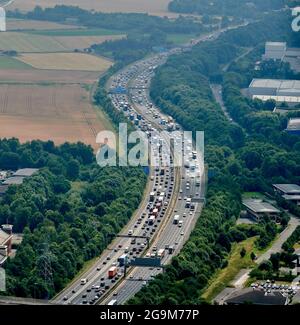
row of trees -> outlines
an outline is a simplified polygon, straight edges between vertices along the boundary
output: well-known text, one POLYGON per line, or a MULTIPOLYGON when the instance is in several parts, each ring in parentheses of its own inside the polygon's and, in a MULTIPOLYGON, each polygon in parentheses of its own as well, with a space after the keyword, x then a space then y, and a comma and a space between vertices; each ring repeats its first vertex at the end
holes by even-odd
POLYGON ((286 0, 266 0, 268 1, 252 0, 251 2, 247 0, 216 0, 213 2, 209 0, 172 0, 169 4, 169 10, 174 12, 185 13, 197 14, 204 15, 222 15, 242 17, 253 17, 257 18, 262 12, 272 10, 277 10, 284 7, 284 5, 290 2, 286 0))
MULTIPOLYGON (((240 212, 241 196, 242 191, 271 191, 270 185, 273 181, 284 182, 298 180, 300 162, 298 153, 289 151, 291 147, 282 143, 288 137, 283 131, 285 122, 279 117, 268 115, 263 110, 263 116, 253 116, 253 124, 257 124, 257 133, 250 131, 246 124, 241 127, 226 120, 220 107, 214 100, 209 84, 210 80, 222 82, 223 78, 222 68, 241 53, 241 40, 252 40, 249 45, 254 46, 266 40, 290 35, 288 16, 274 14, 263 21, 235 31, 228 32, 215 41, 197 45, 191 52, 170 58, 166 64, 158 69, 151 86, 151 95, 163 111, 175 117, 184 128, 190 130, 204 130, 206 142, 205 160, 215 176, 209 180, 206 206, 189 240, 178 256, 173 259, 165 274, 159 276, 132 299, 129 303, 138 304, 177 304, 202 303, 201 295, 214 271, 227 265, 226 257, 231 248, 231 243, 242 241, 248 237, 259 236, 256 244, 260 248, 266 247, 274 238, 278 230, 274 223, 269 220, 263 220, 261 224, 244 227, 235 225, 236 219, 240 212), (283 138, 279 142, 271 141, 265 134, 268 128, 275 138, 283 138)), ((231 96, 224 97, 231 113, 233 104, 237 111, 244 112, 244 101, 251 102, 241 95, 238 83, 232 93, 242 98, 228 101, 231 96)), ((232 71, 223 77, 226 83, 232 71)), ((288 219, 283 217, 282 226, 286 225, 288 219)), ((238 82, 244 76, 237 76, 238 82)))
POLYGON ((7 294, 26 297, 49 298, 62 289, 77 273, 85 262, 100 254, 111 240, 113 235, 119 232, 128 221, 134 211, 139 205, 146 182, 146 176, 140 168, 101 168, 96 164, 92 148, 81 144, 67 144, 57 147, 51 142, 35 141, 21 145, 16 139, 0 140, 0 168, 11 168, 10 159, 16 160, 15 167, 40 167, 39 173, 25 180, 21 186, 10 186, 0 203, 0 223, 6 223, 7 220, 14 225, 14 232, 23 233, 24 238, 17 251, 15 258, 9 259, 5 265, 7 273, 7 294), (51 272, 45 275, 45 267, 50 268, 51 272))

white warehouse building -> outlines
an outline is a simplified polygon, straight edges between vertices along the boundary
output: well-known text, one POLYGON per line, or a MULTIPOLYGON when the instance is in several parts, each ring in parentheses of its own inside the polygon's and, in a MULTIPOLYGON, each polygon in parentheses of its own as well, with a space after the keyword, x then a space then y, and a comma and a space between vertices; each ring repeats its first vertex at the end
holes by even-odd
POLYGON ((263 57, 263 59, 267 60, 271 59, 276 60, 283 60, 286 54, 287 50, 287 44, 284 42, 266 42, 265 47, 265 53, 263 57))
POLYGON ((300 80, 289 80, 267 79, 253 79, 248 89, 248 93, 251 98, 257 98, 265 101, 269 99, 273 99, 277 102, 284 102, 292 104, 300 104, 300 80))
POLYGON ((6 30, 6 13, 4 8, 0 7, 0 32, 5 32, 6 30))

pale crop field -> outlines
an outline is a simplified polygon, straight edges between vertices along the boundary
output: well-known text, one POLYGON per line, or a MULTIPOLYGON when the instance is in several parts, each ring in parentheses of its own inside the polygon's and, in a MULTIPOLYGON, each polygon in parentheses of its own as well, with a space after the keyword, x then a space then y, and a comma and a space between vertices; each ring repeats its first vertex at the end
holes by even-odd
POLYGON ((14 50, 21 53, 31 53, 54 52, 71 52, 75 49, 82 49, 87 48, 96 43, 100 44, 101 43, 107 40, 115 40, 124 37, 124 35, 114 35, 84 36, 51 36, 34 34, 19 32, 6 32, 4 33, 0 33, 0 50, 14 50))
POLYGON ((96 110, 89 102, 89 92, 85 87, 78 85, 53 85, 49 86, 31 85, 1 85, 0 86, 0 138, 5 138, 15 137, 24 142, 38 139, 43 141, 52 140, 57 144, 61 144, 67 141, 72 142, 81 141, 96 148, 96 136, 98 132, 108 127, 107 122, 103 117, 99 116, 96 110))
POLYGON ((113 63, 107 59, 92 55, 80 53, 26 53, 19 56, 18 59, 23 62, 30 65, 36 69, 59 70, 86 71, 96 71, 103 72, 110 68, 113 63))
POLYGON ((62 44, 56 40, 50 37, 48 37, 37 35, 28 34, 19 32, 6 32, 4 33, 0 33, 0 50, 14 50, 18 52, 50 52, 65 51, 66 47, 62 44))
POLYGON ((94 9, 98 11, 107 12, 138 12, 149 13, 159 15, 168 15, 167 7, 170 0, 19 0, 9 7, 9 9, 19 9, 22 11, 29 11, 33 9, 36 5, 43 7, 53 7, 58 4, 59 5, 71 5, 78 6, 85 9, 94 9))
POLYGON ((81 28, 80 26, 61 24, 53 22, 44 21, 30 20, 16 19, 8 18, 7 21, 7 30, 10 31, 34 30, 47 30, 68 29, 76 29, 81 28))

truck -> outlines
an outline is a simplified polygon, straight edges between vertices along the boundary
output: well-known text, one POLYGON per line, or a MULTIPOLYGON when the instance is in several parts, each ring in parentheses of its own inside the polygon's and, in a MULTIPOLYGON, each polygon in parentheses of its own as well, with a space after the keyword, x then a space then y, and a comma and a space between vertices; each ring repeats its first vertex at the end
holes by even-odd
POLYGON ((165 249, 159 249, 158 253, 157 254, 158 258, 162 259, 164 257, 165 253, 165 249))
POLYGON ((155 198, 155 192, 151 192, 150 195, 150 202, 153 202, 155 198))
POLYGON ((115 267, 111 267, 108 271, 108 275, 109 279, 111 279, 115 277, 117 273, 118 270, 117 267, 113 266, 115 267))
POLYGON ((188 208, 190 208, 191 204, 191 198, 187 198, 185 207, 188 208))
POLYGON ((175 215, 173 221, 174 224, 178 224, 180 216, 179 215, 175 215))
POLYGON ((155 221, 155 219, 156 219, 154 215, 151 215, 148 219, 148 225, 153 225, 155 221))
POLYGON ((87 278, 83 278, 82 280, 81 278, 81 285, 85 285, 88 281, 88 279, 87 278))
POLYGON ((119 262, 119 266, 123 266, 127 264, 128 256, 127 254, 123 254, 123 255, 119 257, 118 262, 119 262))

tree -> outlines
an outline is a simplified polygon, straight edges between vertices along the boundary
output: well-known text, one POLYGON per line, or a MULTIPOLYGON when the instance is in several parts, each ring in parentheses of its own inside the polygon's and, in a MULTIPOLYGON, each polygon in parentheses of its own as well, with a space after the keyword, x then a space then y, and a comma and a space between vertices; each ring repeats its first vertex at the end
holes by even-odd
POLYGON ((78 161, 73 159, 69 163, 68 161, 67 168, 67 177, 72 180, 78 179, 79 173, 80 166, 78 161))
POLYGON ((240 252, 241 259, 242 258, 244 258, 247 252, 245 248, 243 247, 240 252))

